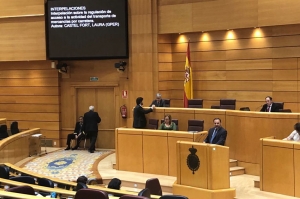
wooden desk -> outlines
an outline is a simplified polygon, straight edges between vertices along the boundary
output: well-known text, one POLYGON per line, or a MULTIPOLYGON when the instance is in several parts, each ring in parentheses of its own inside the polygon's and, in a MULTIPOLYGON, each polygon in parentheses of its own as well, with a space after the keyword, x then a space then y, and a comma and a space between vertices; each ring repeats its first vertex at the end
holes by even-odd
POLYGON ((300 180, 299 176, 300 156, 300 143, 292 141, 287 141, 272 139, 265 138, 260 140, 261 148, 261 163, 260 190, 267 191, 287 195, 291 196, 300 197, 300 180))
MULTIPOLYGON (((187 130, 187 121, 190 119, 195 119, 204 120, 204 130, 207 130, 213 127, 213 118, 220 118, 222 121, 222 126, 228 131, 227 138, 225 145, 229 147, 230 158, 238 160, 238 165, 245 167, 246 174, 259 175, 259 157, 256 155, 259 154, 259 139, 265 137, 272 135, 279 139, 282 139, 287 136, 293 131, 293 127, 295 123, 300 122, 300 113, 272 113, 248 111, 213 109, 203 109, 181 108, 171 108, 156 108, 153 112, 146 115, 147 119, 158 119, 159 121, 163 118, 165 114, 171 114, 173 119, 178 119, 179 125, 179 130, 183 131, 187 130)), ((135 165, 135 170, 142 173, 142 169, 141 165, 135 165)))
POLYGON ((177 167, 176 158, 176 145, 177 141, 191 141, 197 140, 201 133, 202 132, 192 133, 181 131, 150 130, 145 129, 118 128, 115 130, 116 136, 116 149, 117 169, 121 170, 145 173, 149 173, 165 175, 176 176, 177 167))
POLYGON ((259 164, 260 160, 258 154, 260 153, 259 149, 260 149, 259 139, 265 137, 272 135, 279 139, 286 137, 292 132, 295 123, 299 122, 299 113, 292 113, 288 114, 284 113, 276 113, 254 112, 228 111, 226 113, 226 127, 228 134, 226 145, 230 147, 230 158, 238 160, 240 166, 245 166, 246 170, 246 173, 252 174, 259 175, 259 164))

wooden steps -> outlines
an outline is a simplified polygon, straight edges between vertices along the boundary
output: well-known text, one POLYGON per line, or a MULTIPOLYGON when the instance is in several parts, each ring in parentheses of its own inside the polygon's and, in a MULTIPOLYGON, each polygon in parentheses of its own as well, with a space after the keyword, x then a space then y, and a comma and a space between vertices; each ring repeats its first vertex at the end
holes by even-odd
POLYGON ((230 176, 233 176, 245 174, 245 168, 243 167, 239 167, 238 165, 238 161, 236 160, 231 159, 229 160, 230 164, 230 176))
POLYGON ((238 166, 238 164, 237 160, 230 159, 229 161, 230 163, 230 167, 234 167, 238 166))
POLYGON ((230 176, 242 175, 245 174, 245 170, 244 167, 240 167, 236 166, 238 167, 230 167, 230 176))
POLYGON ((254 187, 256 188, 260 188, 260 180, 254 180, 254 187))

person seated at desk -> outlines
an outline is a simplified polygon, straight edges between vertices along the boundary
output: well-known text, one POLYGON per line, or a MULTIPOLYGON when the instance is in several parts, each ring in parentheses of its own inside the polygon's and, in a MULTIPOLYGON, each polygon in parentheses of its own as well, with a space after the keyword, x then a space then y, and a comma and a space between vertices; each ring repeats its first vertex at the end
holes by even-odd
POLYGON ((227 130, 222 127, 221 124, 221 120, 220 118, 216 118, 212 121, 214 122, 214 127, 210 129, 209 128, 208 135, 204 141, 206 143, 221 145, 225 145, 225 143, 227 135, 227 130))
POLYGON ((152 107, 150 106, 155 105, 155 107, 165 107, 165 102, 162 98, 161 94, 159 93, 156 94, 156 99, 154 100, 153 101, 150 105, 149 107, 152 107))
POLYGON ((300 135, 299 137, 300 131, 300 123, 296 123, 294 126, 294 130, 288 137, 283 139, 284 140, 299 141, 300 141, 300 135))
MULTIPOLYGON (((107 187, 108 188, 118 190, 120 190, 121 186, 121 180, 117 178, 113 178, 109 183, 107 187)), ((113 196, 120 197, 123 195, 119 194, 108 194, 109 196, 113 196)))
POLYGON ((176 125, 173 121, 172 123, 171 115, 166 115, 164 118, 164 122, 162 123, 158 129, 161 130, 177 130, 176 125))
POLYGON ((77 183, 81 182, 79 183, 87 184, 88 180, 89 179, 85 176, 79 176, 76 181, 77 183))
POLYGON ((263 105, 260 111, 261 112, 279 112, 279 108, 277 104, 273 103, 272 98, 273 97, 267 96, 265 99, 266 104, 263 105))
POLYGON ((83 129, 83 118, 84 117, 80 116, 78 121, 75 126, 74 133, 72 134, 68 134, 67 141, 67 148, 64 150, 70 150, 70 143, 72 139, 77 139, 77 143, 75 147, 71 149, 74 150, 78 149, 79 145, 81 141, 81 140, 85 138, 85 135, 83 129))

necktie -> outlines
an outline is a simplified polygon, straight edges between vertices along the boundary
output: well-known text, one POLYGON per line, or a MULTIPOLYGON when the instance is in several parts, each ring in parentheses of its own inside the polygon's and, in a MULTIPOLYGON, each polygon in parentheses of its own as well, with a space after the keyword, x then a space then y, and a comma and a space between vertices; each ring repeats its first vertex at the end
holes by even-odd
POLYGON ((270 108, 270 106, 267 107, 267 112, 269 112, 270 108))
POLYGON ((215 137, 217 132, 217 128, 216 127, 213 133, 211 138, 210 143, 212 143, 212 142, 215 137))

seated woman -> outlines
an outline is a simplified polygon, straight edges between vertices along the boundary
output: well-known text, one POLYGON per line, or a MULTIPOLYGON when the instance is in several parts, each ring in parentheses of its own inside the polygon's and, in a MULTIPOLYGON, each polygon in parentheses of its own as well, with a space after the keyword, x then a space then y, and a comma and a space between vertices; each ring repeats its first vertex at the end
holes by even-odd
POLYGON ((176 125, 173 121, 172 123, 171 115, 166 115, 164 118, 164 122, 162 123, 158 129, 161 130, 176 130, 176 125))
POLYGON ((294 130, 288 137, 283 139, 284 140, 300 141, 300 134, 299 136, 300 132, 300 123, 296 123, 294 126, 294 130))

